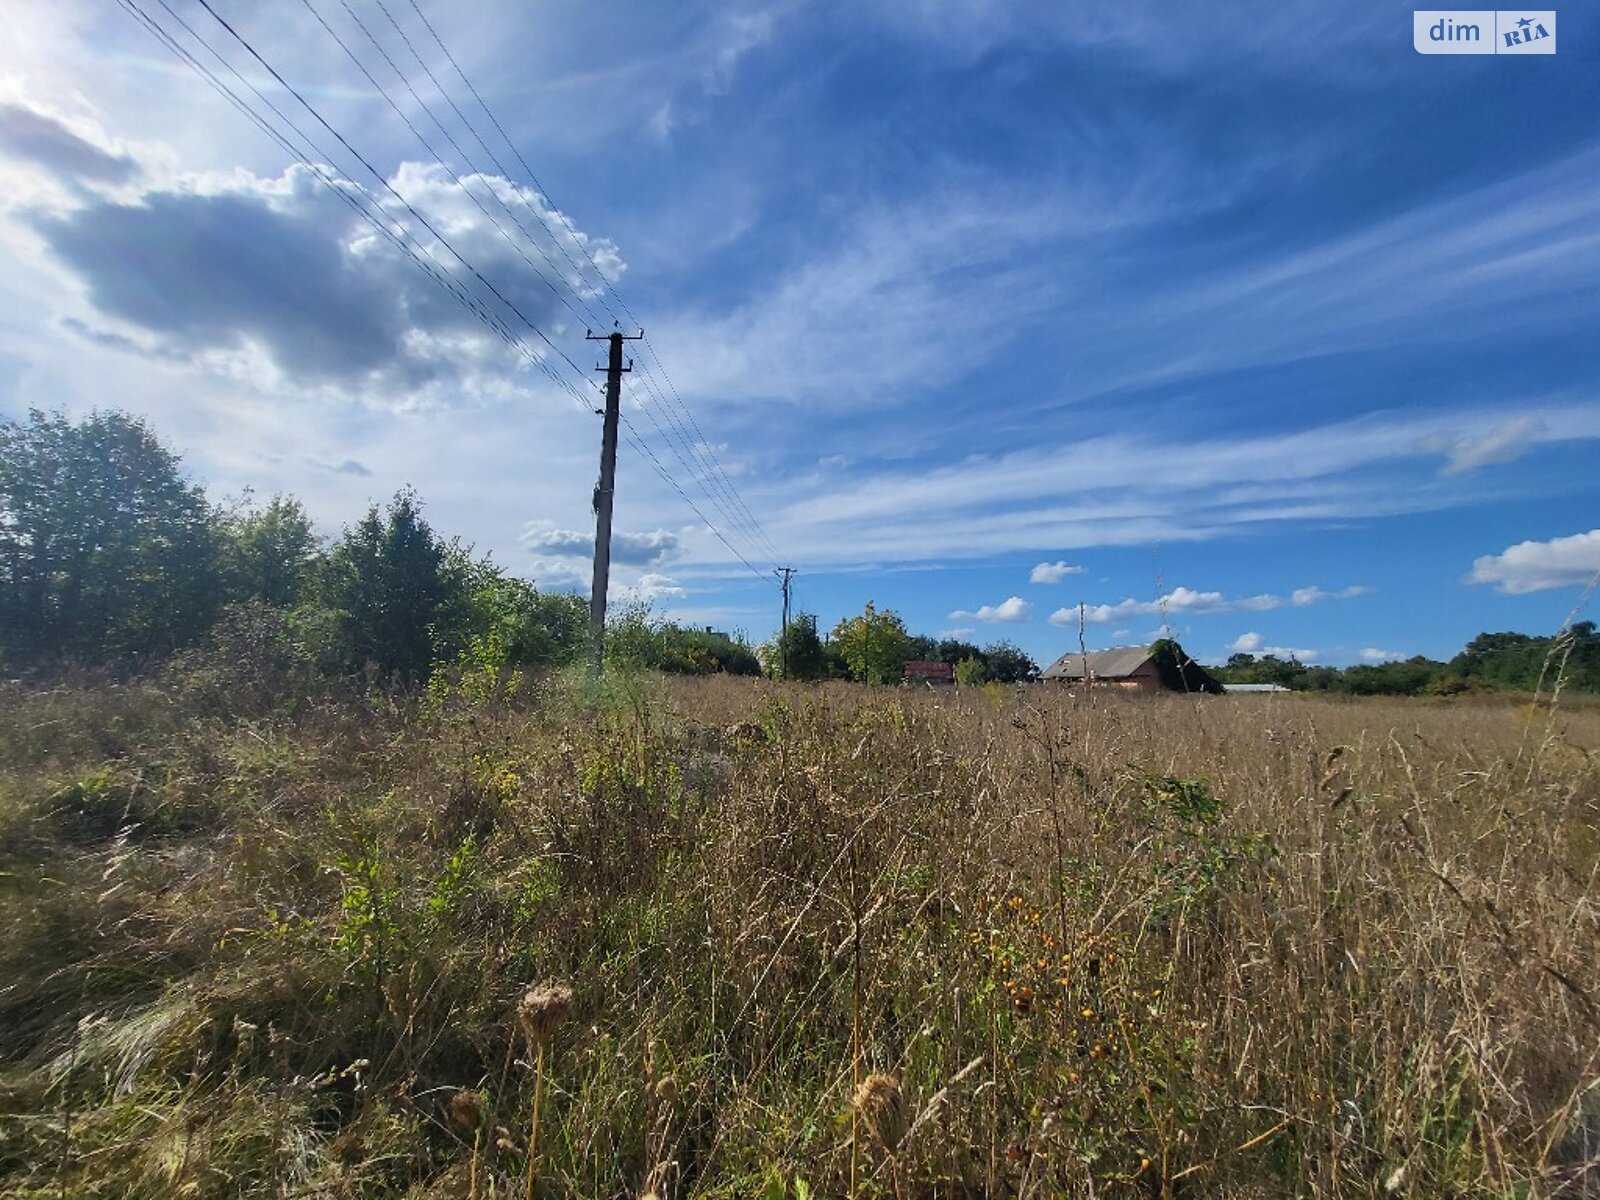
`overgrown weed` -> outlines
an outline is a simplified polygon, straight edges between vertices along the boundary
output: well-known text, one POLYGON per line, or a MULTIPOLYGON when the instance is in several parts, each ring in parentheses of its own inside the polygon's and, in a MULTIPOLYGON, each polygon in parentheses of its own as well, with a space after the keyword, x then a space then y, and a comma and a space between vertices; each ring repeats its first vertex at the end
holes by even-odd
POLYGON ((519 996, 536 980, 571 981, 574 1020, 546 1049, 536 1184, 548 1196, 980 1196, 1521 1196, 1600 1186, 1576 1156, 1600 1059, 1599 723, 1591 709, 1560 716, 1536 758, 1519 761, 1520 718, 1506 705, 1080 697, 1037 689, 933 694, 615 673, 490 681, 470 662, 421 701, 398 691, 319 691, 281 648, 266 647, 229 700, 225 662, 195 662, 151 679, 8 686, 0 755, 0 1192, 20 1196, 522 1195, 535 1073, 515 1018, 519 996), (851 1100, 866 1079, 890 1080, 906 1111, 892 1145, 864 1134, 851 1100), (465 1134, 449 1104, 470 1089, 481 1123, 465 1134))

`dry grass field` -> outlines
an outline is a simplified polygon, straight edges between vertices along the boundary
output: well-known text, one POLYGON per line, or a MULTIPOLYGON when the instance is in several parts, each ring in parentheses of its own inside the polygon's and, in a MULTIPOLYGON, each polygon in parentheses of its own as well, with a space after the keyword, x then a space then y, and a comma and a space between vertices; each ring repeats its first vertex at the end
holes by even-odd
POLYGON ((1040 688, 936 694, 735 680, 545 679, 509 699, 477 680, 425 699, 327 691, 228 662, 189 664, 148 680, 0 690, 0 1195, 23 1197, 773 1197, 1513 1197, 1600 1195, 1600 1089, 1600 711, 1484 702, 1321 701, 1298 698, 1082 698, 1040 688))

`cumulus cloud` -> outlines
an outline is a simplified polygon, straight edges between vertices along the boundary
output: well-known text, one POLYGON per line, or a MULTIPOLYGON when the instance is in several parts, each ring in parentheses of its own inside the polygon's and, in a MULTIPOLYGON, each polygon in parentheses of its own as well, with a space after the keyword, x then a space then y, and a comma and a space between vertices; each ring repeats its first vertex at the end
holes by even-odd
POLYGON ((1071 564, 1063 560, 1055 562, 1040 562, 1032 568, 1029 578, 1031 583, 1042 584, 1056 584, 1071 575, 1086 573, 1087 567, 1071 564))
POLYGON ((949 615, 952 620, 974 620, 986 623, 1015 623, 1027 621, 1032 615, 1032 605, 1020 597, 1013 595, 997 605, 985 605, 974 611, 960 610, 953 611, 949 615))
POLYGON ((58 177, 89 183, 120 184, 130 181, 139 171, 132 157, 105 149, 75 131, 57 117, 17 103, 0 102, 0 150, 43 167, 58 177))
MULTIPOLYGON (((1090 624, 1113 623, 1129 616, 1222 613, 1242 611, 1256 612, 1273 610, 1287 603, 1303 606, 1329 599, 1347 599, 1364 594, 1368 589, 1358 586, 1332 591, 1313 586, 1296 589, 1286 598, 1272 593, 1230 598, 1217 591, 1200 591, 1181 586, 1154 600, 1143 601, 1127 598, 1115 604, 1088 605, 1082 608, 1081 619, 1090 624)), ((1064 607, 1051 614, 1049 620, 1056 625, 1072 625, 1080 620, 1079 607, 1064 607)))
POLYGON ((536 560, 529 564, 529 574, 536 587, 544 591, 574 591, 587 592, 591 583, 590 573, 582 569, 573 562, 536 560))
POLYGON ((621 587, 617 590, 626 598, 647 601, 662 599, 684 599, 690 594, 675 580, 663 574, 655 573, 645 573, 634 585, 621 587))
POLYGON ((1303 663, 1314 662, 1320 655, 1319 650, 1268 645, 1264 636, 1258 632, 1243 633, 1230 644, 1229 649, 1235 652, 1255 655, 1272 656, 1282 659, 1291 659, 1303 663))
POLYGON ((1417 443, 1424 452, 1442 454, 1446 459, 1440 473, 1445 476, 1460 474, 1489 465, 1511 462, 1523 456, 1546 429, 1545 423, 1537 417, 1523 416, 1506 422, 1479 435, 1454 436, 1442 433, 1423 438, 1417 443))
POLYGON ((1400 652, 1368 647, 1361 650, 1358 655, 1365 663, 1378 663, 1398 661, 1406 657, 1400 652))
MULTIPOLYGON (((677 533, 663 528, 652 531, 636 533, 613 531, 610 556, 615 564, 639 567, 653 567, 677 557, 681 554, 681 541, 677 533)), ((530 552, 560 558, 591 558, 593 554, 593 535, 586 532, 558 528, 550 521, 534 521, 525 527, 520 540, 530 552)))
POLYGON ((1584 584, 1600 575, 1600 528, 1588 532, 1542 541, 1525 541, 1509 547, 1500 554, 1478 557, 1466 580, 1469 584, 1492 584, 1501 593, 1521 594, 1554 588, 1584 584))
MULTIPOLYGON (((35 213, 32 221, 56 259, 78 276, 98 313, 149 333, 168 356, 234 355, 261 363, 290 384, 358 388, 385 400, 435 384, 487 393, 529 368, 528 362, 389 240, 379 236, 307 168, 296 164, 274 179, 242 173, 197 177, 123 201, 91 193, 66 212, 35 213)), ((435 274, 527 339, 536 356, 541 345, 509 307, 543 330, 558 331, 562 298, 593 295, 594 280, 562 275, 510 245, 473 202, 504 205, 576 262, 592 254, 608 279, 623 270, 613 248, 574 231, 537 193, 492 176, 454 176, 438 164, 401 163, 389 184, 484 275, 504 299, 492 295, 399 201, 385 200, 382 218, 435 274)), ((85 152, 77 169, 111 170, 85 152)), ((347 197, 355 185, 337 180, 347 197)))

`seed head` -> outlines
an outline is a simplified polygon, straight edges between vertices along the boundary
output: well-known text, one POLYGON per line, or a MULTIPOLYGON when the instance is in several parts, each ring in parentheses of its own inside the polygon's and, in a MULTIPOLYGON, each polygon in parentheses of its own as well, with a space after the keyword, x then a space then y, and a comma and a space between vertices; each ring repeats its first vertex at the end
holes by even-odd
POLYGON ((857 1088, 852 1098, 852 1104, 868 1132, 884 1151, 893 1153, 908 1131, 909 1124, 907 1107, 898 1081, 891 1076, 875 1073, 866 1077, 857 1088))
POLYGON ((557 1031, 569 1014, 573 999, 573 990, 566 985, 546 983, 535 987, 525 993, 518 1005, 517 1016, 523 1030, 531 1045, 548 1046, 557 1031))
POLYGON ((675 1099, 678 1093, 678 1085, 674 1076, 669 1075, 662 1078, 655 1084, 654 1091, 657 1098, 664 1103, 670 1105, 675 1099))
POLYGON ((483 1102, 481 1094, 473 1089, 460 1090, 452 1096, 448 1106, 448 1110, 451 1121, 461 1129, 471 1132, 477 1130, 483 1119, 483 1102))

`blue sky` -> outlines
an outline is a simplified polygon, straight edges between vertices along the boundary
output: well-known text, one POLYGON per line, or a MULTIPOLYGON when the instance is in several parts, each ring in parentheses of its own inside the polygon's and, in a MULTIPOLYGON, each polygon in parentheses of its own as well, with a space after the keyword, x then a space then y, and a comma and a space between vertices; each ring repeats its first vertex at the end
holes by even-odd
MULTIPOLYGON (((175 12, 324 145, 299 166, 115 5, 70 1, 13 12, 0 61, 0 413, 117 406, 147 415, 215 495, 296 493, 328 534, 404 484, 417 486, 435 524, 549 588, 585 581, 599 422, 573 398, 598 349, 582 337, 626 308, 651 334, 624 406, 651 458, 624 444, 617 495, 617 589, 665 614, 767 637, 778 616, 773 564, 798 566, 797 602, 827 626, 871 600, 923 632, 1017 641, 1043 663, 1077 643, 1080 610, 1091 647, 1145 640, 1166 624, 1201 658, 1274 649, 1333 664, 1420 653, 1446 657, 1481 629, 1555 630, 1600 568, 1600 335, 1600 19, 1588 8, 1561 9, 1554 57, 1418 56, 1408 7, 1240 4, 1223 17, 1151 2, 1098 9, 962 2, 597 5, 387 0, 426 71, 375 1, 211 2, 383 177, 387 192, 192 0, 144 6, 189 47, 175 12), (544 336, 520 331, 560 384, 501 341, 353 213, 344 196, 369 186, 401 242, 436 249, 423 218, 544 336), (515 143, 499 142, 420 20, 424 13, 515 143), (363 34, 357 17, 407 75, 408 91, 363 34), (320 15, 389 94, 387 100, 317 20, 320 15)), ((454 265, 458 287, 491 311, 500 303, 454 265)))

